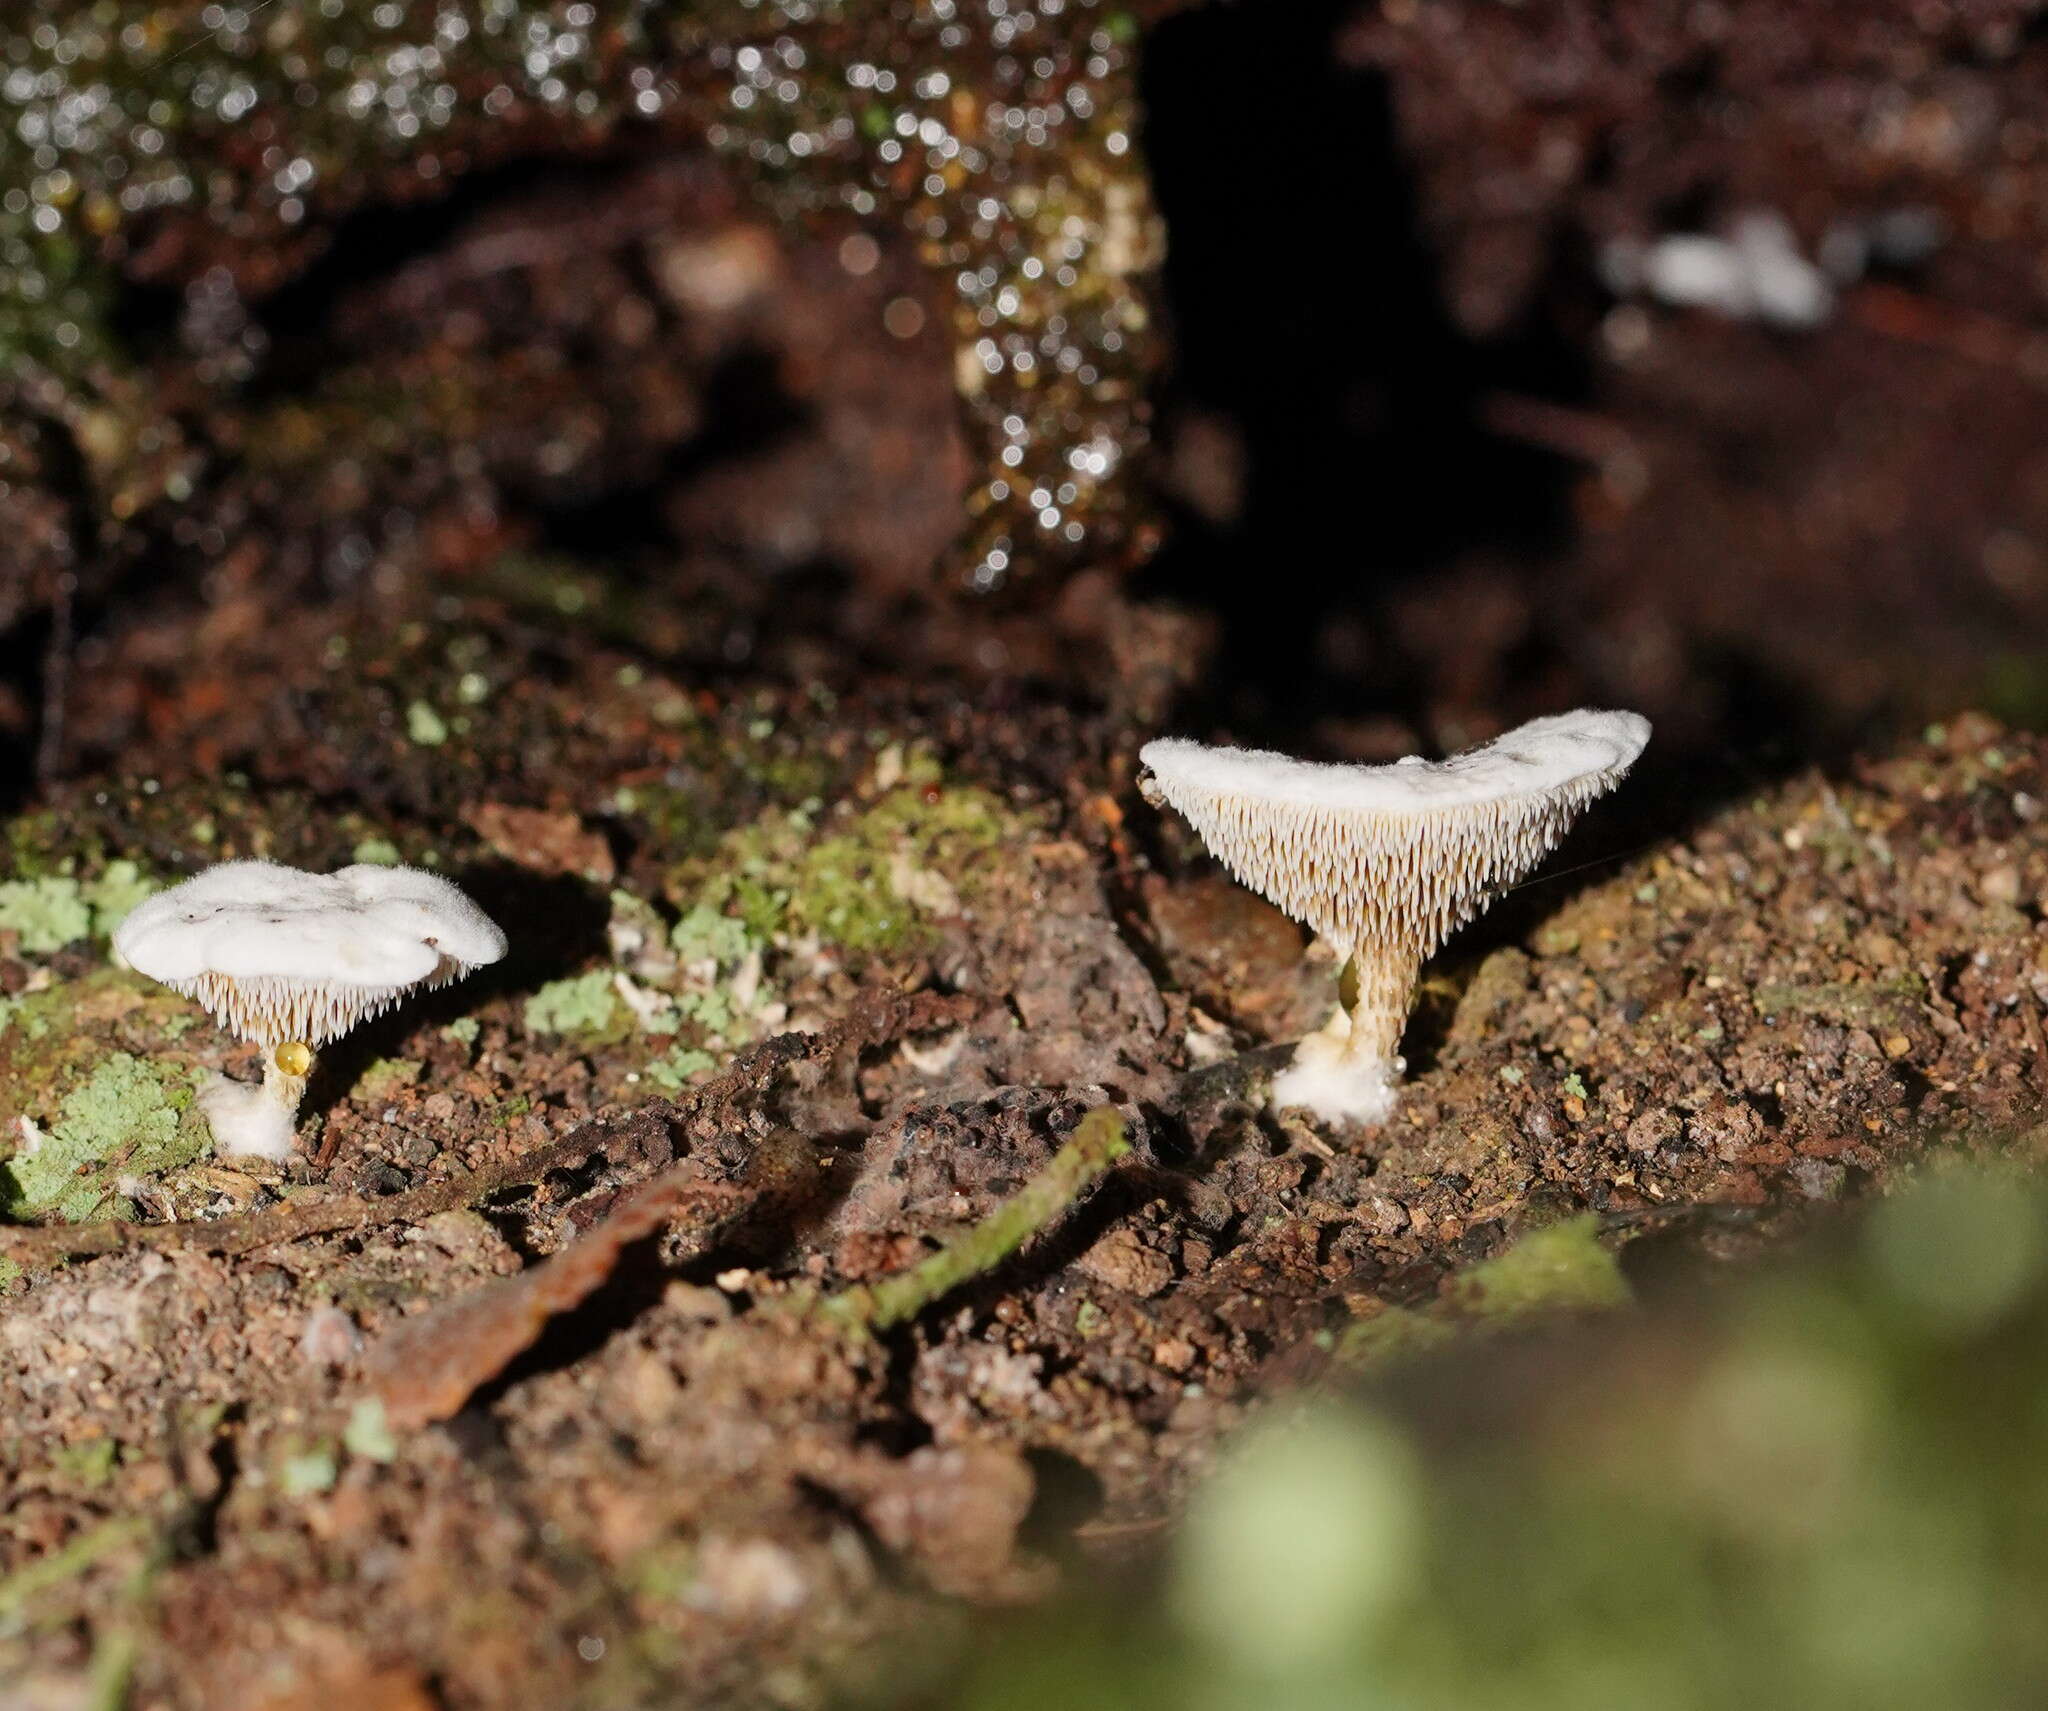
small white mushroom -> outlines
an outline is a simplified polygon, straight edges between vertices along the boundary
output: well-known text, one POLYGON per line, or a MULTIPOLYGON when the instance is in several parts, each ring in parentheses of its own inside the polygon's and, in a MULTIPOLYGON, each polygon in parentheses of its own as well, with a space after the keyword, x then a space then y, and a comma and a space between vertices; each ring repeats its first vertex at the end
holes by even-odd
POLYGON ((1648 740, 1649 722, 1633 712, 1582 711, 1535 720, 1482 746, 1436 763, 1413 757, 1380 767, 1310 763, 1273 752, 1214 748, 1183 739, 1158 739, 1141 750, 1147 798, 1174 806, 1236 877, 1334 946, 1343 965, 1339 1005, 1327 1026, 1304 1039, 1272 1089, 1275 1107, 1300 1106, 1325 1119, 1380 1123, 1390 1114, 1402 1062, 1397 1050, 1423 960, 1552 849, 1582 809, 1620 780, 1648 740))
POLYGON ((221 1152, 284 1159, 292 1155, 294 1120, 316 1049, 418 988, 443 985, 505 954, 504 933, 452 881, 417 869, 359 864, 322 876, 259 860, 222 863, 151 897, 129 914, 114 935, 114 948, 134 969, 200 1001, 222 1026, 265 1049, 264 1082, 257 1088, 220 1077, 199 1096, 221 1152))

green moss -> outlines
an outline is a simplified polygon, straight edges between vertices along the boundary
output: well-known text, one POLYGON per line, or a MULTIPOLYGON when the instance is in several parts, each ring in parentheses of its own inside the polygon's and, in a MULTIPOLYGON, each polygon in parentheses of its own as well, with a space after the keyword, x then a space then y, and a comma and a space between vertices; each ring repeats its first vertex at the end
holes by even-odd
POLYGON ((1596 1214, 1587 1214, 1527 1232, 1494 1258, 1479 1263, 1453 1278, 1445 1291, 1447 1303, 1467 1314, 1498 1322, 1534 1312, 1607 1308, 1626 1304, 1631 1296, 1613 1254, 1598 1240, 1600 1221, 1596 1214))
POLYGON ((2048 1535, 2041 1526, 2048 1420, 2048 1205, 2039 1182, 1995 1173, 1933 1182, 1886 1200, 1863 1227, 1690 1295, 1651 1319, 1586 1327, 1567 1360, 1514 1371, 1531 1394, 1505 1397, 1482 1349, 1442 1376, 1384 1386, 1385 1407, 1269 1404, 1245 1441, 1225 1453, 1138 1593, 1127 1568, 1082 1580, 1067 1603, 966 1654, 966 1680, 921 1685, 914 1701, 973 1711, 1068 1705, 1163 1711, 1198 1705, 1572 1711, 1639 1706, 1702 1711, 1745 1705, 1990 1711, 2039 1701, 2045 1651, 2037 1613, 2048 1594, 2048 1535))
POLYGON ((52 1454, 53 1464, 70 1480, 89 1489, 103 1487, 111 1478, 119 1455, 119 1446, 113 1438, 91 1439, 83 1444, 61 1447, 52 1454))
POLYGON ((834 820, 828 830, 803 811, 768 813, 727 835, 710 859, 687 866, 676 887, 692 901, 686 920, 707 914, 735 916, 758 938, 814 936, 852 952, 872 953, 913 947, 929 938, 936 918, 972 904, 998 858, 1030 825, 991 795, 974 787, 895 789, 862 812, 834 820))
POLYGON ((355 863, 382 866, 398 866, 404 859, 398 847, 386 838, 370 837, 362 840, 356 844, 352 852, 352 859, 355 863))
POLYGON ((20 880, 68 872, 75 859, 75 834, 66 817, 47 809, 22 815, 8 821, 5 828, 5 867, 20 880))
POLYGON ((1761 1015, 1802 1014, 1853 1026, 1875 1027, 1912 1021, 1924 992, 1921 982, 1911 977, 1889 982, 1845 982, 1804 985, 1768 984, 1757 986, 1752 998, 1761 1015))
POLYGON ((205 1127, 192 1110, 194 1092, 188 1082, 170 1077, 128 1053, 116 1052, 103 1059, 85 1082, 65 1096, 57 1117, 32 1150, 19 1152, 0 1169, 0 1210, 17 1219, 55 1218, 76 1222, 96 1216, 131 1215, 133 1208, 118 1196, 117 1184, 127 1177, 160 1173, 196 1161, 208 1150, 205 1127))
POLYGON ((376 1103, 390 1098, 404 1089, 417 1084, 424 1071, 424 1065, 414 1060, 378 1058, 365 1068, 351 1089, 350 1098, 363 1103, 376 1103))
POLYGON ((1455 1339, 1461 1327, 1498 1328, 1538 1313, 1603 1309, 1626 1305, 1632 1296, 1612 1253, 1599 1241, 1599 1216, 1588 1214, 1526 1232, 1501 1253, 1449 1278, 1436 1301, 1421 1309, 1390 1307, 1345 1327, 1335 1342, 1338 1363, 1353 1370, 1401 1360, 1439 1348, 1455 1339))
POLYGON ((625 1019, 625 1007, 619 1000, 611 972, 598 970, 545 984, 526 1001, 522 1015, 526 1028, 533 1033, 601 1037, 618 1035, 625 1019))
POLYGON ((464 1046, 473 1046, 480 1034, 480 1024, 474 1017, 462 1017, 446 1025, 441 1031, 444 1037, 464 1046))
POLYGON ((622 1576, 625 1585, 636 1595, 659 1604, 671 1603, 686 1596, 698 1580, 697 1553, 695 1546, 687 1541, 665 1541, 641 1552, 628 1561, 622 1576))
POLYGON ((1456 1338, 1455 1329, 1445 1319, 1408 1308, 1389 1306, 1371 1317, 1357 1320, 1345 1326, 1336 1339, 1334 1353, 1338 1365, 1355 1370, 1411 1358, 1440 1347, 1456 1338))

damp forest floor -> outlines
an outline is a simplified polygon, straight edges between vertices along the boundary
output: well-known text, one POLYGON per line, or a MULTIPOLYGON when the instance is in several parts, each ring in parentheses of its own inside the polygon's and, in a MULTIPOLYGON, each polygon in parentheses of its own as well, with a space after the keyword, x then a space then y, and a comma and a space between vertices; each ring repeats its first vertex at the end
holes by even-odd
POLYGON ((1829 775, 1796 775, 1633 840, 1602 816, 1430 969, 1407 1044, 1412 1073, 1395 1119, 1373 1134, 1322 1132, 1265 1111, 1265 1079, 1329 999, 1333 971, 1135 794, 1143 718, 899 687, 841 695, 678 679, 599 643, 571 650, 479 602, 378 636, 286 626, 226 684, 90 689, 148 709, 119 768, 57 784, 7 823, 0 954, 0 1698, 38 1707, 936 1704, 984 1630, 1166 1537, 1229 1437, 1270 1398, 1322 1391, 1401 1350, 1547 1307, 1568 1314, 1733 1272, 1889 1187, 1927 1151, 2033 1156, 2048 1065, 2039 1014, 2048 979, 2048 743, 1965 714, 1829 775), (257 1067, 190 1005, 111 963, 105 935, 139 895, 215 860, 261 855, 321 868, 356 860, 428 862, 462 881, 509 930, 507 961, 370 1024, 321 1055, 290 1167, 213 1158, 191 1101, 202 1076, 257 1067))

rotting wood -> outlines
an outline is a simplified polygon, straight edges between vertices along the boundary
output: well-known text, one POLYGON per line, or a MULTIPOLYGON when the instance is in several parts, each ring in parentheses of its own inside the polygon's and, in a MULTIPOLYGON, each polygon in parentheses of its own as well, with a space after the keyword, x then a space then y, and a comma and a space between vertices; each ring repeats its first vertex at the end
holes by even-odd
POLYGON ((396 1326, 371 1349, 363 1362, 368 1394, 381 1403, 392 1428, 406 1430, 447 1419, 534 1343, 550 1320, 577 1307, 610 1278, 625 1250, 683 1215, 696 1245, 706 1244, 721 1227, 787 1182, 804 1152, 796 1136, 784 1134, 782 1143, 760 1147, 738 1181, 705 1180, 702 1162, 688 1158, 626 1194, 600 1222, 573 1244, 520 1274, 485 1283, 396 1326))

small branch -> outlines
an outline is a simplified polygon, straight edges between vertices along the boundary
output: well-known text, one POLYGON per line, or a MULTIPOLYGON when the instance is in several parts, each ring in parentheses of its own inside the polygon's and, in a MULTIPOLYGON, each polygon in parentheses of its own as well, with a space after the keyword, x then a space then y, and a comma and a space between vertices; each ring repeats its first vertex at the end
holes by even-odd
POLYGON ((341 1196, 218 1219, 148 1225, 114 1220, 75 1225, 0 1229, 0 1256, 30 1267, 44 1267, 65 1259, 97 1256, 122 1251, 199 1252, 234 1255, 301 1238, 396 1222, 415 1221, 464 1206, 509 1187, 532 1184, 549 1172, 579 1164, 600 1147, 603 1138, 587 1123, 568 1136, 506 1161, 374 1200, 341 1196))
POLYGON ((759 1148, 741 1182, 705 1181, 699 1161, 687 1159, 624 1195, 603 1220, 575 1242, 527 1271, 492 1281, 398 1324, 371 1349, 363 1364, 369 1395, 381 1402, 391 1427, 404 1431, 449 1418, 534 1343, 551 1320, 578 1307, 609 1279, 627 1248, 682 1218, 693 1241, 700 1246, 762 1195, 784 1185, 806 1150, 789 1137, 759 1148))
POLYGON ((1087 1113, 1071 1138, 1039 1174, 982 1221, 915 1266, 872 1285, 857 1285, 813 1304, 819 1316, 852 1329, 879 1332, 908 1321, 965 1282, 994 1270, 1036 1235, 1060 1218, 1118 1158, 1130 1151, 1124 1120, 1113 1108, 1104 1106, 1087 1113))
MULTIPOLYGON (((606 1146, 616 1133, 596 1121, 510 1160, 374 1200, 344 1196, 220 1219, 147 1224, 110 1220, 74 1225, 0 1228, 0 1258, 41 1269, 61 1261, 125 1251, 198 1252, 234 1255, 305 1237, 422 1219, 466 1206, 509 1188, 531 1185, 552 1171, 575 1167, 606 1146)), ((961 996, 881 993, 860 1001, 843 1024, 820 1034, 787 1033, 770 1038, 741 1055, 726 1072, 674 1101, 653 1102, 635 1118, 640 1124, 666 1123, 678 1131, 699 1114, 719 1114, 733 1103, 762 1095, 783 1072, 801 1063, 822 1061, 908 1033, 959 1022, 978 1008, 979 1001, 961 996)))
POLYGON ((11 1616, 31 1599, 84 1572, 124 1545, 149 1536, 153 1524, 141 1515, 126 1515, 109 1518, 79 1534, 63 1547, 26 1565, 0 1581, 0 1616, 11 1616))

